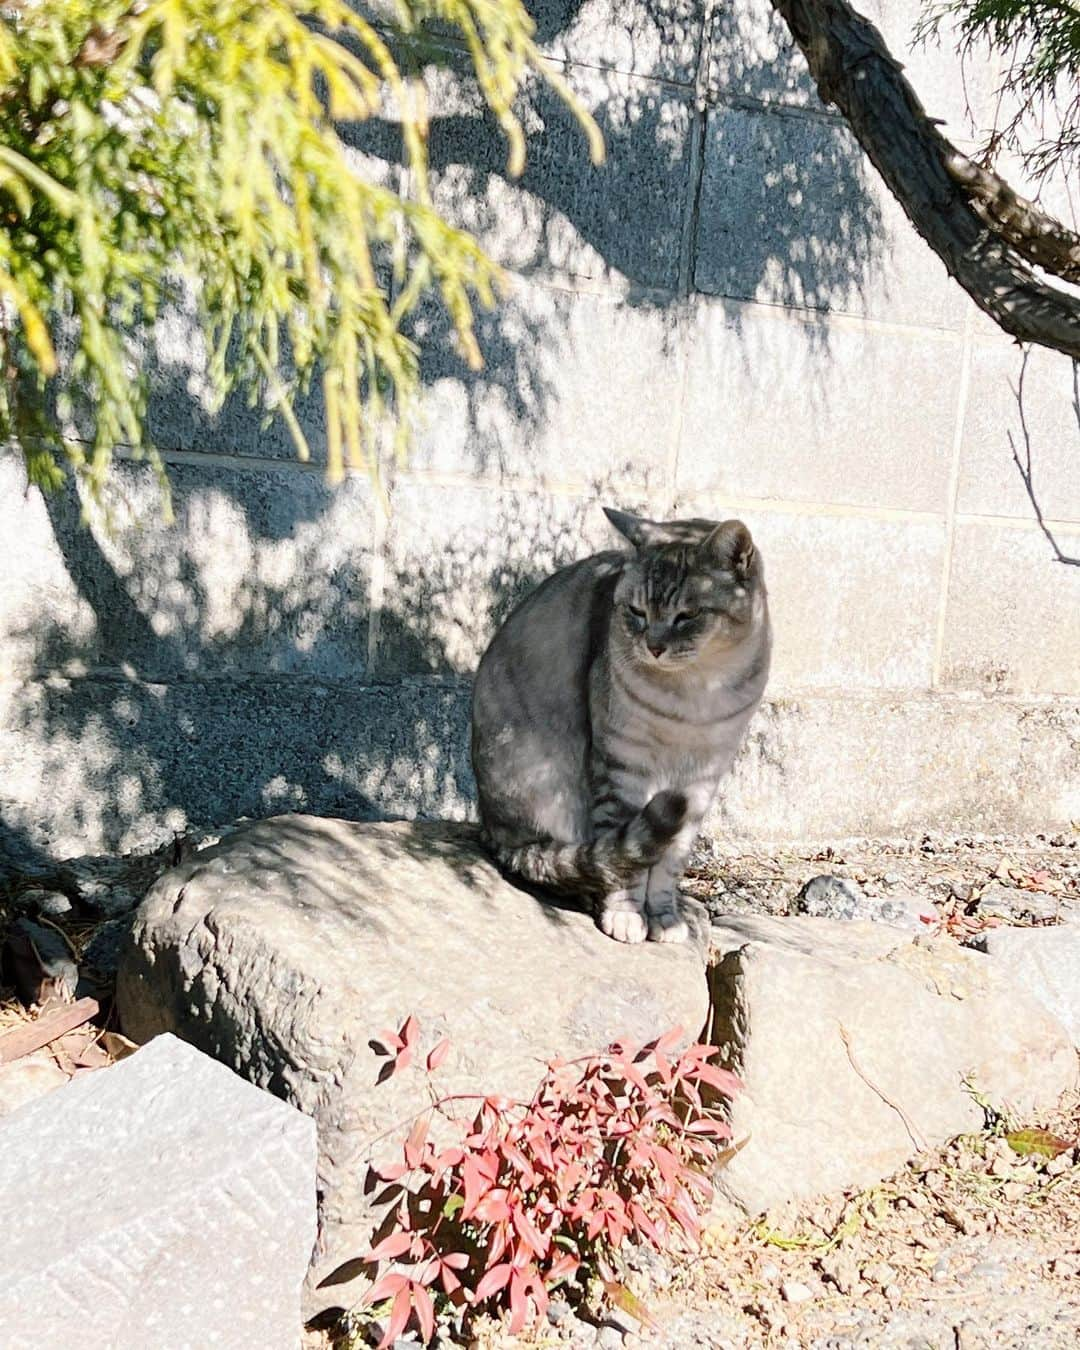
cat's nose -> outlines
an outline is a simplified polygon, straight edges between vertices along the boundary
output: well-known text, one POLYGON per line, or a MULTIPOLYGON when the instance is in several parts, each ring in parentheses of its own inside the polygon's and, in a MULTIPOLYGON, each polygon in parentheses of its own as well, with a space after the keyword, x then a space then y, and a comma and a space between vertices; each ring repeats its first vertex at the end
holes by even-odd
POLYGON ((646 644, 647 648, 654 658, 658 658, 666 651, 667 643, 665 638, 655 633, 648 633, 646 637, 646 644))

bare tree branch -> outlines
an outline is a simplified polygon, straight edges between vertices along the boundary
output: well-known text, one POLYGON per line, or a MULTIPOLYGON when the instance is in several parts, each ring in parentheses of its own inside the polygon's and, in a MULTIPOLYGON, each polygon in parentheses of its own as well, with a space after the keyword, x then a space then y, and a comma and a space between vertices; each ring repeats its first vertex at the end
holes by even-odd
MULTIPOLYGON (((1080 359, 1080 300, 1038 279, 1028 260, 1047 266, 1041 257, 1035 260, 1029 238, 1023 256, 981 195, 973 201, 972 184, 959 182, 955 172, 963 158, 932 122, 876 27, 843 0, 771 0, 805 55, 823 101, 835 105, 919 233, 941 258, 949 272, 986 314, 1018 341, 1036 343, 1080 359)), ((1005 212, 1014 235, 1022 213, 1005 212)), ((1057 225, 1059 238, 1070 233, 1057 225)))
POLYGON ((969 194, 974 208, 986 223, 1028 260, 1068 282, 1080 283, 1080 236, 1049 215, 1034 203, 1021 196, 992 169, 981 166, 959 151, 954 151, 947 163, 948 171, 969 194))

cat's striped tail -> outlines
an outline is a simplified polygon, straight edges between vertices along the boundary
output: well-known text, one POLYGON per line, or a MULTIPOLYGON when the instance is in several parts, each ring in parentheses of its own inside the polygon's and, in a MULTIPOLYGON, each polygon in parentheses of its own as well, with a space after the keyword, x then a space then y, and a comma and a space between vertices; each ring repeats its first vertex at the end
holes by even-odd
POLYGON ((514 846, 505 845, 486 831, 485 838, 497 861, 504 870, 534 884, 582 895, 604 895, 629 886, 659 860, 684 823, 688 808, 687 798, 681 792, 665 790, 655 794, 639 812, 622 825, 602 833, 590 842, 574 843, 540 840, 514 846))

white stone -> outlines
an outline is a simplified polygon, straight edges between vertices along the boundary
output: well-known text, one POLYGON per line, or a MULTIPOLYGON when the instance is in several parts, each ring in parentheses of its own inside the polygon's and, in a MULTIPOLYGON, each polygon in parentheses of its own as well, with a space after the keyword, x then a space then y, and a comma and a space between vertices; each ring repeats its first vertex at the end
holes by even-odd
POLYGON ((9 1239, 0 1268, 0 1340, 5 1350, 74 1345, 81 1350, 146 1347, 199 1350, 296 1350, 302 1334, 300 1292, 315 1236, 315 1127, 312 1121, 172 1036, 162 1036, 111 1068, 77 1078, 47 1098, 23 1106, 0 1122, 0 1185, 9 1239))

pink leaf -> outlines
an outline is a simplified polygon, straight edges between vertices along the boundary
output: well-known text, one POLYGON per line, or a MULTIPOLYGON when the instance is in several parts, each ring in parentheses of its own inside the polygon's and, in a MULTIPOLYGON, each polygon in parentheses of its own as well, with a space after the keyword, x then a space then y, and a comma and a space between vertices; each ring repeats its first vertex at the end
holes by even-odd
POLYGON ((395 1297, 390 1318, 385 1335, 379 1345, 379 1350, 383 1350, 394 1342, 404 1329, 408 1322, 412 1308, 411 1291, 407 1282, 405 1286, 400 1290, 395 1297))
POLYGON ((363 1296, 362 1302, 367 1305, 376 1303, 395 1294, 405 1287, 407 1280, 404 1275, 397 1273, 391 1273, 383 1276, 368 1289, 363 1296))
POLYGON ((481 1222, 487 1224, 499 1222, 511 1218, 511 1211, 506 1199, 507 1193, 505 1189, 497 1188, 488 1191, 479 1201, 474 1210, 474 1216, 481 1222))
POLYGON ((422 1115, 416 1121, 404 1146, 405 1159, 409 1166, 415 1168, 419 1163, 422 1156, 423 1145, 427 1137, 428 1129, 428 1119, 422 1115))
POLYGON ((477 1285, 474 1295, 475 1302, 481 1302, 504 1289, 510 1279, 512 1270, 511 1264, 507 1262, 498 1264, 489 1269, 477 1285))
POLYGON ((689 1122, 685 1127, 686 1133, 713 1136, 719 1138, 731 1138, 731 1131, 729 1126, 723 1122, 710 1119, 703 1118, 689 1122))
POLYGON ((385 1048, 388 1053, 392 1053, 402 1048, 404 1043, 396 1032, 385 1030, 377 1034, 374 1039, 385 1048))
POLYGON ((703 1064, 693 1071, 690 1076, 697 1081, 708 1083, 725 1095, 732 1096, 741 1091, 742 1085, 739 1079, 731 1072, 713 1065, 703 1064))
POLYGON ((420 1283, 414 1283, 412 1287, 412 1297, 418 1320, 423 1344, 429 1344, 434 1335, 435 1320, 433 1303, 429 1292, 420 1283))
POLYGON ((539 1232, 522 1209, 515 1208, 512 1215, 513 1225, 523 1242, 527 1244, 537 1256, 544 1256, 550 1244, 539 1232))
POLYGON ((445 1059, 450 1047, 450 1040, 444 1036, 436 1045, 428 1055, 426 1063, 429 1072, 435 1071, 442 1063, 445 1059))
POLYGON ((468 1156, 464 1159, 462 1167, 462 1175, 464 1186, 464 1206, 461 1213, 463 1219, 470 1219, 475 1212, 477 1204, 489 1187, 489 1180, 481 1172, 474 1157, 468 1156))
POLYGON ((402 1028, 400 1034, 403 1044, 411 1050, 414 1048, 420 1031, 420 1026, 418 1021, 415 1016, 410 1015, 407 1019, 402 1028))
POLYGON ((579 1258, 571 1253, 567 1252, 557 1257, 548 1269, 548 1278, 552 1283, 570 1277, 577 1271, 581 1264, 579 1258))
POLYGON ((526 1295, 526 1281, 520 1272, 515 1272, 511 1280, 510 1289, 511 1318, 508 1329, 511 1335, 517 1334, 524 1328, 528 1314, 528 1307, 526 1295))
POLYGON ((411 1234, 395 1232, 383 1239, 370 1251, 365 1259, 370 1262, 377 1262, 392 1259, 403 1254, 410 1246, 413 1239, 411 1234))
POLYGON ((684 1034, 682 1026, 677 1026, 664 1034, 656 1041, 654 1051, 665 1055, 673 1051, 684 1034))

